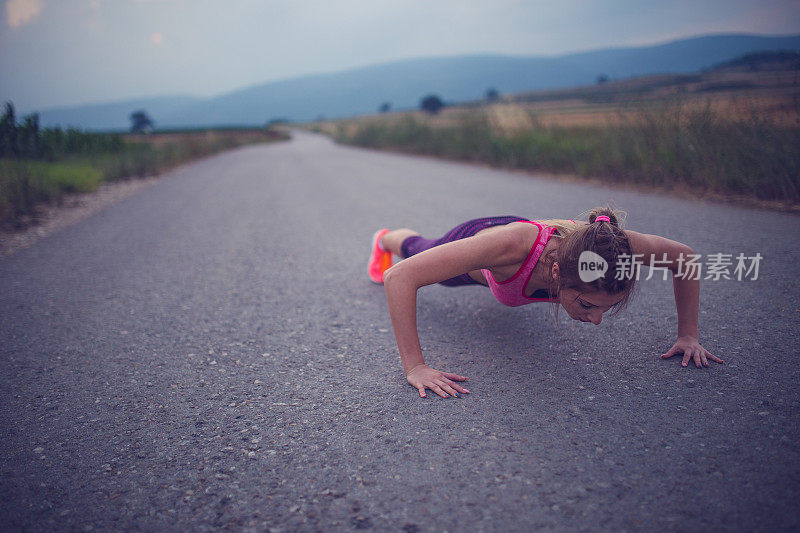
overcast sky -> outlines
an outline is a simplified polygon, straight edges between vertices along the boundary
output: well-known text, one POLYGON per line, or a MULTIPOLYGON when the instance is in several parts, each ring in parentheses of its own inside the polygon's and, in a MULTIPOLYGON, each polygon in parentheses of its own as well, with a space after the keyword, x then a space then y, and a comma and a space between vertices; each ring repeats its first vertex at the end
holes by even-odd
POLYGON ((20 111, 64 105, 173 94, 209 96, 255 84, 306 74, 338 70, 407 58, 484 53, 549 56, 590 49, 650 44, 710 33, 742 33, 784 35, 800 33, 800 0, 567 0, 556 1, 489 0, 83 0, 0 0, 4 3, 0 31, 0 101, 12 100, 20 111))

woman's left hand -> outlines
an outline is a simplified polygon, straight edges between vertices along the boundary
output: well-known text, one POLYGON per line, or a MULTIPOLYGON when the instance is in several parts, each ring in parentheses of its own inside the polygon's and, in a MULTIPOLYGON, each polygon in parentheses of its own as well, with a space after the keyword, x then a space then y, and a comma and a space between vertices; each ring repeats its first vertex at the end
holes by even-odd
POLYGON ((697 367, 709 367, 709 360, 723 364, 723 360, 715 356, 701 346, 698 339, 686 336, 688 337, 679 337, 670 349, 665 353, 661 355, 661 358, 666 359, 681 353, 683 354, 682 366, 686 367, 690 359, 693 359, 697 367))

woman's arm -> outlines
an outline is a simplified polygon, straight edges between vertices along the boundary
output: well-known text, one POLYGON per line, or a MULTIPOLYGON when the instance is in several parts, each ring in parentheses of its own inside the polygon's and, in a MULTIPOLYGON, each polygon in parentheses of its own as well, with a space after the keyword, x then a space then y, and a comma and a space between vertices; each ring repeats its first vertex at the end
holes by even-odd
POLYGON ((510 227, 452 242, 433 248, 399 262, 384 273, 384 282, 390 315, 401 359, 408 381, 418 389, 421 397, 425 397, 425 387, 430 388, 444 398, 449 394, 456 396, 456 392, 469 392, 451 381, 465 381, 466 377, 437 371, 425 365, 418 334, 416 318, 416 296, 419 288, 445 280, 461 274, 482 268, 490 268, 517 263, 524 260, 537 230, 532 233, 526 228, 510 227))
POLYGON ((692 248, 685 244, 655 235, 643 234, 626 230, 631 242, 631 246, 633 254, 642 254, 642 262, 647 266, 667 267, 673 274, 673 288, 678 320, 677 341, 661 358, 668 358, 680 353, 684 355, 682 365, 686 366, 691 358, 697 366, 708 366, 708 360, 723 362, 700 345, 698 319, 700 284, 699 277, 686 268, 686 261, 696 253, 692 248))

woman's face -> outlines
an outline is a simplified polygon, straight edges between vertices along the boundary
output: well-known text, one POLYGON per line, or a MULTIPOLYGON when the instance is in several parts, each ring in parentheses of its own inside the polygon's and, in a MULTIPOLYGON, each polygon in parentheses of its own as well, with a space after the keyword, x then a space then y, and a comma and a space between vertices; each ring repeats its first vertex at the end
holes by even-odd
POLYGON ((561 289, 559 293, 560 304, 573 319, 583 322, 591 322, 596 325, 601 323, 603 313, 607 311, 614 305, 623 299, 625 293, 612 295, 604 292, 579 292, 573 289, 561 289))

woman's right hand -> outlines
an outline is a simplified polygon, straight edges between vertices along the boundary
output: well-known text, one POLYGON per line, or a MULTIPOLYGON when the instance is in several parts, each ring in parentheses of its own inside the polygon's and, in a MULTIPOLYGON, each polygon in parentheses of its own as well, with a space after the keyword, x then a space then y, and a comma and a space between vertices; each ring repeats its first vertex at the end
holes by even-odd
POLYGON ((423 364, 419 364, 407 372, 407 381, 419 391, 420 397, 425 398, 426 394, 425 389, 428 388, 445 399, 451 395, 458 398, 458 392, 463 393, 469 393, 470 391, 462 387, 453 381, 465 381, 469 378, 457 374, 438 371, 423 364))

